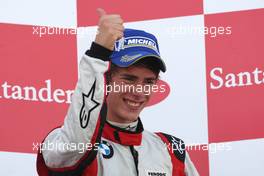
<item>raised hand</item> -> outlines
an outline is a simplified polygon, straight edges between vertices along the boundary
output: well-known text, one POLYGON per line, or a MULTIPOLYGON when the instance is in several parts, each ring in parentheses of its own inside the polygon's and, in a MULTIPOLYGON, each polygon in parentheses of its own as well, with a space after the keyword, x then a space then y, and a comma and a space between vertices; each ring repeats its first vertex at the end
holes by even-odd
POLYGON ((97 11, 99 15, 98 30, 98 32, 96 36, 95 42, 100 45, 108 49, 113 50, 114 48, 115 41, 123 37, 124 26, 123 25, 123 21, 120 15, 116 14, 107 14, 103 9, 99 8, 98 7, 97 11))

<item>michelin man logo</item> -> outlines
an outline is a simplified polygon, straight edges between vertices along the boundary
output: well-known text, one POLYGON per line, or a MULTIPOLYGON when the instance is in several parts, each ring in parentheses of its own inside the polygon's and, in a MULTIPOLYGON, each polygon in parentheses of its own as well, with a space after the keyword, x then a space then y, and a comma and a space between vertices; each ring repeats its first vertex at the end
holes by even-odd
POLYGON ((122 38, 115 42, 115 51, 119 51, 123 49, 124 49, 124 40, 125 40, 123 36, 122 38))

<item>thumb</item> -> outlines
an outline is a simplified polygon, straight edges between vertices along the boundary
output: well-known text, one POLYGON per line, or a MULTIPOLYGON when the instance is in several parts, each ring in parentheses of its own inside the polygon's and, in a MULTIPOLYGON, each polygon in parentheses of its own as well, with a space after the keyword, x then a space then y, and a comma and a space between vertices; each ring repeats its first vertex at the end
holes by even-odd
POLYGON ((104 9, 100 8, 99 9, 98 7, 97 12, 99 15, 101 17, 105 15, 106 15, 106 13, 104 9))

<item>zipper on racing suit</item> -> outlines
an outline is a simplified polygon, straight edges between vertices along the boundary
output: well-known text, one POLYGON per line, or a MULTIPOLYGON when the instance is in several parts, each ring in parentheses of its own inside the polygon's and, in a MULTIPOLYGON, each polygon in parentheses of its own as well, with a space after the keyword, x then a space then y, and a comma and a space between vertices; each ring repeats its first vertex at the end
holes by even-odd
POLYGON ((136 169, 137 176, 139 175, 138 166, 138 153, 134 148, 134 146, 129 146, 130 148, 131 153, 133 157, 136 169))

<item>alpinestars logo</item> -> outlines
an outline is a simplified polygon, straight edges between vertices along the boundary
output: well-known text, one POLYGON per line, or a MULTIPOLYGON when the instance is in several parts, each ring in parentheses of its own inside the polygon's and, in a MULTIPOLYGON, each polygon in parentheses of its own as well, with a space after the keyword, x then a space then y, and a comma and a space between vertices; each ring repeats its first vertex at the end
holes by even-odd
POLYGON ((79 116, 80 120, 80 124, 82 128, 86 128, 88 124, 90 117, 92 111, 100 105, 101 104, 94 100, 94 96, 96 85, 96 80, 95 80, 92 87, 87 95, 83 93, 82 95, 83 103, 82 108, 81 108, 79 116), (88 107, 90 107, 89 109, 85 109, 88 107), (87 107, 86 105, 87 103, 87 107))

